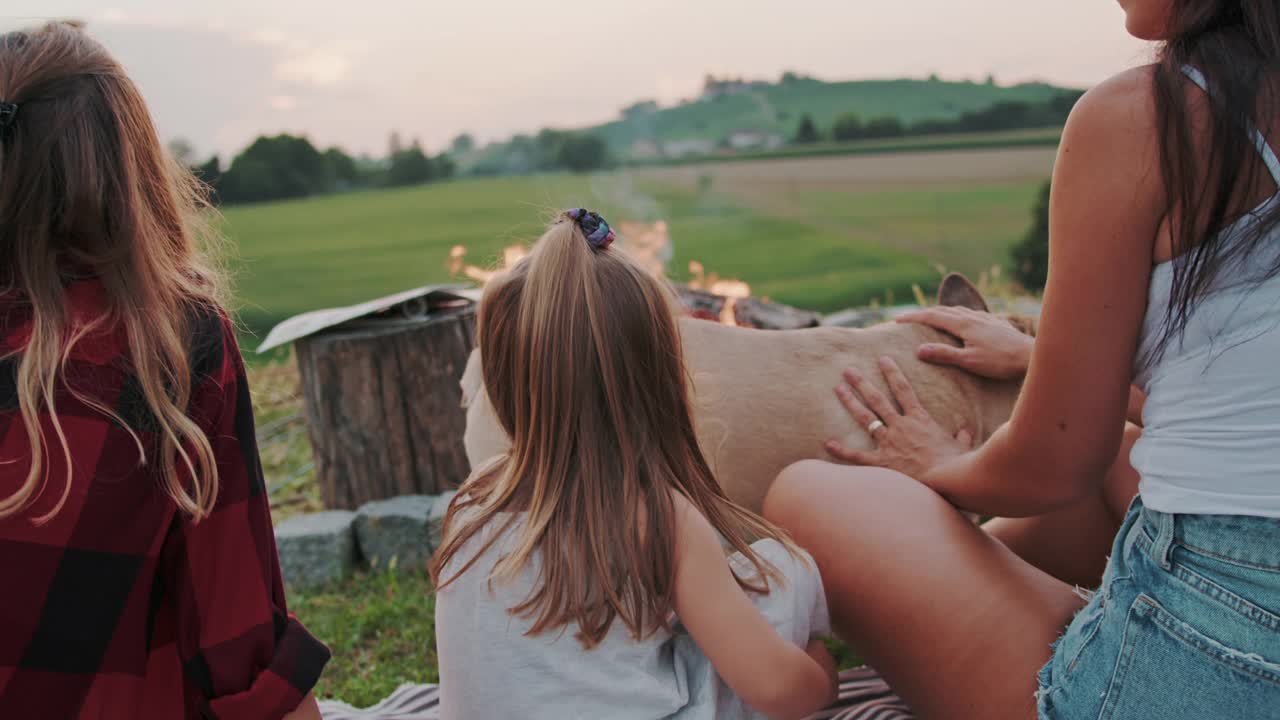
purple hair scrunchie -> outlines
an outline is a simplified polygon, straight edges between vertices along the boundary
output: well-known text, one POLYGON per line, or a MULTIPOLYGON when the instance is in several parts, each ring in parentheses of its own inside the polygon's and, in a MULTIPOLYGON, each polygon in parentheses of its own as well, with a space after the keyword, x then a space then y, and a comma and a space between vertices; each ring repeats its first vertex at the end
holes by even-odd
POLYGON ((602 250, 610 246, 615 239, 616 235, 604 218, 597 213, 583 208, 575 208, 567 211, 566 215, 572 219, 582 231, 591 247, 597 250, 602 250))

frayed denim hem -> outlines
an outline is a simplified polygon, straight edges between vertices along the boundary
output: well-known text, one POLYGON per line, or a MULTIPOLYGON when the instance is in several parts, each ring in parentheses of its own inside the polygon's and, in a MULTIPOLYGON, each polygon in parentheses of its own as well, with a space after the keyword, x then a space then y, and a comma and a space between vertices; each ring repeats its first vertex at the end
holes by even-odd
POLYGON ((1050 646, 1050 658, 1038 672, 1038 687, 1035 694, 1037 701, 1037 720, 1052 720, 1052 697, 1059 689, 1053 685, 1053 672, 1052 667, 1059 646, 1066 634, 1065 630, 1050 646))

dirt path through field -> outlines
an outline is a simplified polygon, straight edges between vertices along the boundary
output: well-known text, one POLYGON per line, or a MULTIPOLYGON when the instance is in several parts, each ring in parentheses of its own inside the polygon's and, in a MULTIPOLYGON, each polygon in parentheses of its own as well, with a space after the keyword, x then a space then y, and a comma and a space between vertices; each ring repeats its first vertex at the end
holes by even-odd
POLYGON ((711 192, 770 217, 800 222, 840 237, 905 250, 938 264, 972 273, 987 269, 991 257, 1003 257, 1003 247, 993 252, 991 246, 1008 244, 1028 220, 1031 205, 979 204, 957 209, 955 195, 994 189, 1038 186, 1052 171, 1056 149, 1040 147, 926 152, 834 157, 793 158, 750 162, 727 162, 639 171, 633 177, 638 182, 668 185, 686 192, 711 192), (905 193, 918 200, 904 207, 897 197, 905 193))
POLYGON ((793 191, 813 189, 853 192, 932 188, 953 188, 971 183, 992 184, 1043 179, 1051 173, 1056 150, 1051 147, 901 153, 880 155, 833 156, 738 162, 724 162, 634 171, 636 179, 651 179, 693 189, 708 178, 717 190, 738 193, 793 191))

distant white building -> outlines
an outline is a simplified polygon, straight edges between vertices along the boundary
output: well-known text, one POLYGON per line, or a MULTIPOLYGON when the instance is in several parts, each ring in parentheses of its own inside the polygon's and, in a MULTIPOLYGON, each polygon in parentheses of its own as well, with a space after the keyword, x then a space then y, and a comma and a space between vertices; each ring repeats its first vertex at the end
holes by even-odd
POLYGON ((731 133, 726 139, 727 144, 731 149, 738 151, 772 149, 781 145, 786 141, 779 135, 756 130, 738 130, 731 133))
POLYGON ((712 154, 715 149, 715 144, 712 140, 700 139, 666 141, 662 145, 662 154, 668 157, 677 158, 689 156, 706 155, 712 154))
POLYGON ((704 84, 700 99, 705 100, 713 100, 718 97, 749 92, 762 88, 768 87, 769 83, 762 81, 749 81, 740 77, 736 78, 727 77, 719 78, 709 74, 704 79, 704 84))

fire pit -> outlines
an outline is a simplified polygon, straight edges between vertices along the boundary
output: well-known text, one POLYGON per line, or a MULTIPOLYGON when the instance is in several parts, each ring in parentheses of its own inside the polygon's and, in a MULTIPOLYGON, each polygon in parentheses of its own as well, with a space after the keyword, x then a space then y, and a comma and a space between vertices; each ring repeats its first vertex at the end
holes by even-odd
MULTIPOLYGON (((819 314, 752 297, 749 284, 741 280, 720 278, 714 273, 707 273, 702 263, 693 260, 689 265, 690 281, 686 283, 674 283, 679 298, 687 312, 694 317, 724 324, 765 329, 793 329, 818 326, 822 322, 819 314)), ((649 223, 625 221, 618 224, 619 238, 614 246, 624 251, 649 272, 658 277, 667 277, 667 265, 674 254, 668 222, 660 221, 649 223)), ((459 245, 452 248, 447 266, 451 274, 469 279, 481 286, 524 257, 527 251, 524 245, 512 245, 504 249, 502 259, 497 268, 487 269, 465 263, 466 247, 459 245)))

